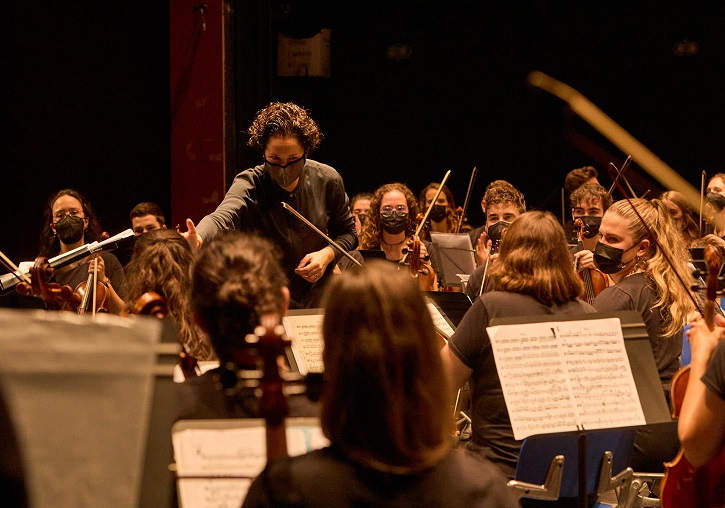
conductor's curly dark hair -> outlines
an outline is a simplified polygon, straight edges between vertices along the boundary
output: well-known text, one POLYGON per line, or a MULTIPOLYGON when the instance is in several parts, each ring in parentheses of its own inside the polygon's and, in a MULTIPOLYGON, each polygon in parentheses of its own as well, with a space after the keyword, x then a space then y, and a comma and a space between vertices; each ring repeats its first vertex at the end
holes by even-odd
POLYGON ((257 113, 253 122, 248 131, 249 137, 247 145, 259 152, 263 153, 267 145, 269 138, 276 136, 293 137, 297 139, 307 153, 316 149, 322 141, 323 137, 318 125, 309 115, 307 110, 293 103, 272 102, 257 113))

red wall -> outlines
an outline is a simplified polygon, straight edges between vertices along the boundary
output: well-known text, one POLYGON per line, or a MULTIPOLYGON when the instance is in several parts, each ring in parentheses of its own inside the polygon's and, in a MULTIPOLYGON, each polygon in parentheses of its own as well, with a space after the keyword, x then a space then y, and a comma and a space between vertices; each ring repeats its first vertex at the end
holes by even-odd
POLYGON ((170 80, 171 126, 171 225, 182 224, 182 229, 187 216, 197 223, 203 216, 214 210, 225 194, 224 132, 224 24, 222 0, 204 0, 207 10, 204 16, 205 26, 204 30, 201 14, 194 7, 203 3, 198 0, 171 0, 170 5, 170 80))

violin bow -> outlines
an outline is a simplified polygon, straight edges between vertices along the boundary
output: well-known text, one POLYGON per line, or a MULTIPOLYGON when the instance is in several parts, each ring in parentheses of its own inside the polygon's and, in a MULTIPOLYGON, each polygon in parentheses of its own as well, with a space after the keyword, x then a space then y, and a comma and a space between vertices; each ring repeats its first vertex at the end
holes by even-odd
POLYGON ((466 195, 464 202, 463 209, 460 219, 456 227, 455 233, 459 233, 469 204, 470 198, 477 173, 477 167, 474 166, 471 175, 466 195))
MULTIPOLYGON (((451 172, 449 169, 445 174, 438 188, 432 201, 432 204, 436 203, 448 178, 451 172)), ((432 209, 432 205, 431 205, 426 211, 423 218, 418 225, 414 234, 415 236, 419 236, 425 224, 432 209)), ((407 260, 409 254, 407 251, 406 253, 401 261, 401 264, 404 264, 407 260)))
POLYGON ((335 248, 349 259, 358 266, 362 266, 362 264, 318 228, 292 207, 285 202, 281 202, 284 209, 290 212, 302 221, 329 243, 329 245, 335 248))
POLYGON ((706 174, 705 170, 702 171, 701 180, 700 198, 699 215, 699 237, 702 238, 702 219, 704 203, 705 187, 706 174))
POLYGON ((31 283, 31 279, 24 273, 21 272, 18 266, 13 263, 1 250, 0 252, 0 258, 2 258, 3 263, 7 269, 13 272, 29 284, 31 283))
MULTIPOLYGON (((624 171, 628 168, 631 162, 632 158, 631 156, 628 156, 622 165, 621 169, 616 167, 614 163, 610 162, 610 166, 615 170, 616 175, 613 182, 608 191, 610 195, 611 195, 617 183, 620 178, 624 181, 628 188, 631 196, 636 199, 637 197, 631 186, 624 175, 624 171)), ((619 191, 623 191, 621 187, 619 191)))

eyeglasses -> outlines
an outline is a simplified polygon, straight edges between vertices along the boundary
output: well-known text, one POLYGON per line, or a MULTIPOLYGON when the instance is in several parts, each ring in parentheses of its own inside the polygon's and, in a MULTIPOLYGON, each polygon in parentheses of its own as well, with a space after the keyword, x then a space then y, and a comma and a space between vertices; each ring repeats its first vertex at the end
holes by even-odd
POLYGON ((390 206, 385 206, 381 208, 381 216, 391 216, 394 211, 399 215, 407 215, 408 210, 406 205, 398 205, 394 207, 390 206))
POLYGON ((264 157, 263 157, 265 162, 269 165, 278 168, 285 169, 289 167, 305 161, 305 155, 302 156, 294 160, 290 161, 286 164, 282 165, 283 164, 278 164, 271 162, 264 157))
POLYGON ((64 218, 69 215, 76 218, 83 218, 83 211, 79 209, 71 209, 67 210, 61 211, 56 212, 53 216, 53 223, 58 222, 64 218))

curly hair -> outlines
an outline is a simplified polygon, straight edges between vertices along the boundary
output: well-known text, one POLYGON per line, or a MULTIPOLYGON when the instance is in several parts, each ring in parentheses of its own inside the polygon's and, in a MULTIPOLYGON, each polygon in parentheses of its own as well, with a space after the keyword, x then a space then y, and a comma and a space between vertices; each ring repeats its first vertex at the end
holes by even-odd
POLYGON ((259 236, 233 231, 219 233, 201 249, 192 269, 191 307, 202 327, 208 334, 215 351, 222 362, 231 361, 233 353, 243 345, 243 340, 260 322, 261 316, 272 313, 281 316, 284 306, 282 288, 287 286, 288 280, 281 267, 281 253, 273 243, 259 236))
POLYGON ((586 201, 599 200, 602 205, 602 211, 606 211, 612 204, 612 198, 610 193, 602 185, 595 183, 585 183, 576 189, 570 196, 570 205, 572 208, 576 208, 578 204, 586 202, 586 201))
POLYGON ((275 136, 290 137, 296 138, 303 148, 306 154, 316 149, 322 141, 323 137, 318 125, 309 115, 307 110, 291 102, 284 103, 272 102, 257 113, 248 131, 249 137, 247 144, 259 153, 263 153, 270 138, 275 136))
POLYGON ((411 219, 406 230, 406 237, 415 233, 415 221, 419 210, 417 201, 411 190, 406 185, 396 182, 383 185, 376 190, 373 195, 365 224, 363 226, 360 237, 360 250, 367 250, 379 247, 383 229, 382 226, 380 208, 383 197, 389 192, 396 190, 404 194, 408 208, 408 215, 411 219))
POLYGON ((325 346, 323 354, 326 382, 322 398, 321 423, 325 435, 354 461, 380 471, 404 474, 430 467, 441 459, 449 450, 447 406, 449 397, 445 374, 439 353, 440 349, 424 299, 414 279, 385 262, 372 260, 363 267, 355 267, 335 278, 325 292, 323 330, 325 346))
POLYGON ((209 360, 215 358, 208 339, 192 322, 189 304, 189 296, 191 288, 191 268, 193 261, 193 255, 187 241, 175 230, 161 229, 148 232, 136 238, 132 255, 126 269, 129 309, 145 293, 153 291, 165 298, 168 314, 179 327, 179 339, 188 353, 198 360, 209 360))
POLYGON ((50 257, 60 252, 60 242, 51 227, 53 220, 52 212, 53 206, 57 200, 63 196, 70 196, 78 200, 81 204, 84 215, 88 220, 88 225, 84 233, 84 239, 86 243, 101 240, 102 229, 100 223, 87 198, 81 193, 74 189, 69 188, 58 191, 49 198, 44 209, 44 221, 40 236, 39 247, 39 255, 45 257, 50 257))
POLYGON ((511 184, 502 180, 496 180, 487 186, 482 202, 485 202, 486 207, 490 207, 491 205, 503 203, 513 203, 521 214, 526 211, 526 204, 523 194, 511 184))
POLYGON ((584 285, 574 269, 562 227, 550 212, 533 211, 521 215, 515 219, 507 230, 505 238, 501 243, 500 256, 490 269, 490 275, 496 290, 530 295, 546 306, 566 303, 584 294, 584 285))
POLYGON ((651 200, 633 199, 631 203, 624 200, 615 202, 606 212, 618 215, 626 221, 628 231, 632 236, 634 246, 646 239, 650 239, 650 245, 642 260, 646 261, 645 275, 654 282, 658 300, 653 308, 659 308, 664 323, 663 336, 673 336, 682 330, 687 320, 687 315, 695 309, 689 294, 689 290, 680 283, 678 277, 687 284, 692 278, 687 266, 689 256, 685 244, 684 238, 680 233, 666 206, 658 199, 651 200), (657 238, 651 237, 633 207, 637 210, 649 229, 657 238), (671 260, 672 266, 667 260, 671 260))

